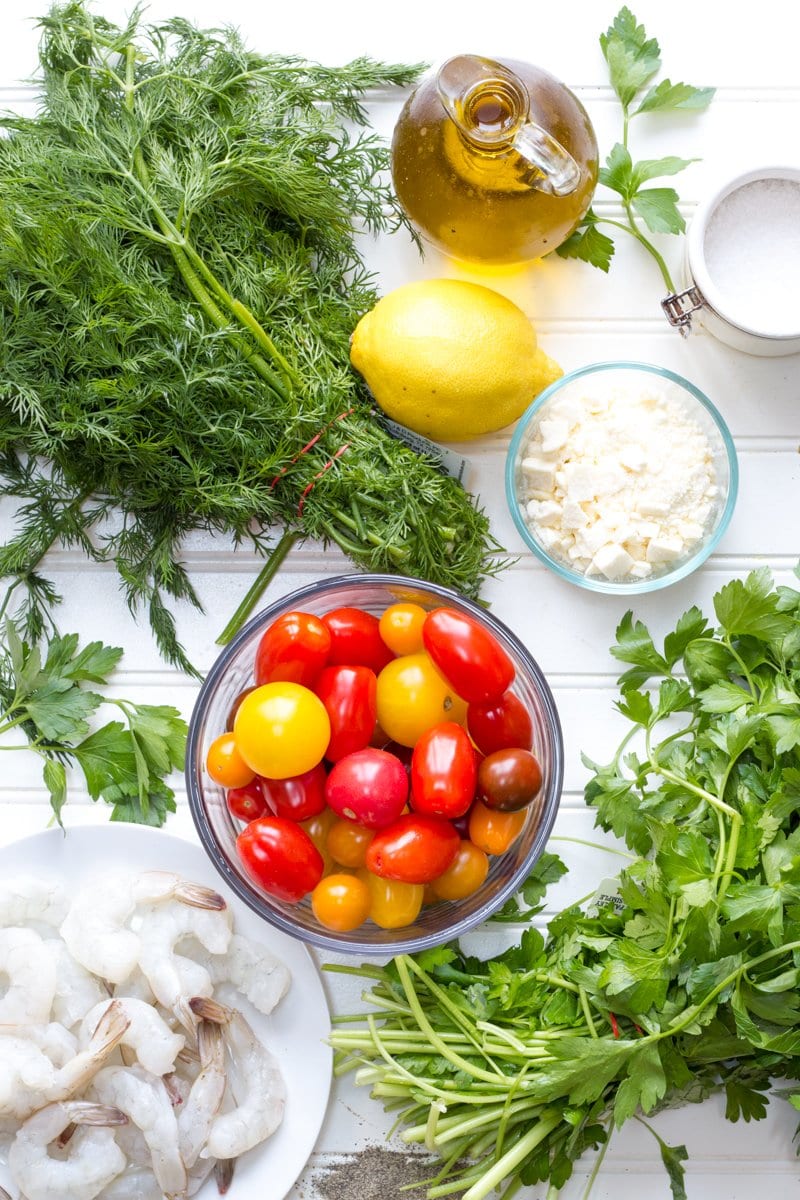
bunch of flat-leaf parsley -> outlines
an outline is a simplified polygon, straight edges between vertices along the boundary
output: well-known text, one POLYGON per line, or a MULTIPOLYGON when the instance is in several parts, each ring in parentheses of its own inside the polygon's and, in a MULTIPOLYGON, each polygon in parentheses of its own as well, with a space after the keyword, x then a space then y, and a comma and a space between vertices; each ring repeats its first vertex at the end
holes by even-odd
POLYGON ((22 639, 13 621, 5 622, 5 646, 0 648, 0 735, 20 732, 27 741, 18 744, 6 738, 0 743, 0 751, 33 750, 44 760, 43 776, 58 823, 67 795, 67 765, 81 768, 91 800, 101 799, 112 806, 111 820, 162 826, 168 813, 175 811, 174 793, 164 779, 174 769, 183 768, 187 726, 174 706, 144 705, 99 694, 85 684, 105 685, 122 657, 122 650, 94 641, 80 648, 77 634, 54 634, 33 645, 22 639), (117 707, 121 716, 90 732, 89 719, 103 703, 117 707))

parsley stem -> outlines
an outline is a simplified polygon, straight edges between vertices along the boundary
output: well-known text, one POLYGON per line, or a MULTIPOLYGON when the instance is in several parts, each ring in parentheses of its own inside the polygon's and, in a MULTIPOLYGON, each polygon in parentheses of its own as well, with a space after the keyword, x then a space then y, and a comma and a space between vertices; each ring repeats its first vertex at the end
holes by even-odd
MULTIPOLYGON (((581 1200, 588 1200, 600 1171, 610 1143, 610 1134, 607 1129, 605 1139, 596 1157, 581 1200)), ((611 1125, 611 1120, 608 1124, 611 1125)))
POLYGON ((632 861, 636 861, 637 856, 615 847, 593 842, 589 840, 580 838, 561 835, 551 836, 549 842, 562 842, 583 845, 587 847, 626 858, 632 861))
POLYGON ((511 1174, 549 1135, 562 1120, 561 1114, 554 1108, 544 1111, 536 1125, 530 1130, 464 1193, 462 1200, 482 1200, 511 1174))
POLYGON ((676 774, 660 764, 654 756, 652 761, 655 769, 660 773, 662 777, 708 802, 712 807, 726 814, 733 820, 741 821, 740 814, 719 798, 705 789, 676 774))
POLYGON ((598 1034, 592 1016, 586 992, 582 986, 579 986, 578 993, 580 1003, 591 1037, 597 1040, 598 1034))

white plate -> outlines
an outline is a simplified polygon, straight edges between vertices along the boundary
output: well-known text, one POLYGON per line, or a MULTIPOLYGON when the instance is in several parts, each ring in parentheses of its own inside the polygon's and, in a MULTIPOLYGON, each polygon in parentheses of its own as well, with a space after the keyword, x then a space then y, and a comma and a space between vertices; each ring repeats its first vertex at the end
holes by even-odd
MULTIPOLYGON (((327 1107, 332 1071, 332 1052, 326 1041, 330 1031, 330 1016, 320 977, 305 945, 260 920, 226 888, 200 847, 157 830, 121 824, 70 829, 66 835, 56 828, 0 848, 0 879, 26 872, 60 878, 73 887, 86 878, 117 864, 126 872, 151 869, 170 870, 222 892, 232 909, 235 929, 266 946, 287 964, 292 976, 291 988, 272 1015, 264 1017, 243 1000, 242 1006, 254 1028, 278 1059, 288 1089, 285 1117, 274 1136, 239 1160, 230 1194, 279 1200, 291 1189, 313 1150, 327 1107)), ((197 1194, 200 1200, 210 1200, 218 1194, 212 1178, 197 1194)), ((6 1166, 0 1165, 0 1186, 10 1184, 6 1166)))

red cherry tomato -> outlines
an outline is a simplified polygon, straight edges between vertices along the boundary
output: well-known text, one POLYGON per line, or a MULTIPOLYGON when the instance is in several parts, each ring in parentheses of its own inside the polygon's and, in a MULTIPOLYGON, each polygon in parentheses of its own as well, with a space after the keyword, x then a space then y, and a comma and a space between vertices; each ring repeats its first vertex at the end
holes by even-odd
POLYGON ((326 771, 321 763, 303 774, 283 779, 261 779, 263 792, 268 809, 276 816, 298 822, 304 822, 322 812, 326 805, 325 795, 326 771))
POLYGON ((324 867, 323 858, 307 834, 296 822, 277 817, 267 816, 250 822, 237 838, 237 850, 244 869, 251 880, 270 894, 289 903, 296 903, 315 888, 322 877, 324 867))
POLYGON ((402 812, 408 793, 408 780, 405 769, 398 759, 385 751, 373 748, 367 748, 344 757, 333 766, 326 783, 326 797, 328 805, 340 816, 357 822, 371 829, 378 829, 393 822, 402 812))
POLYGON ((469 703, 483 703, 499 699, 514 680, 515 672, 513 662, 493 634, 476 620, 451 608, 440 608, 428 613, 423 628, 423 639, 426 651, 439 671, 461 697, 469 703))
POLYGON ((379 877, 407 883, 426 884, 446 872, 458 852, 460 841, 458 834, 450 822, 442 819, 412 813, 401 817, 375 835, 367 851, 366 868, 379 877))
POLYGON ((252 781, 244 786, 229 789, 226 796, 226 802, 229 810, 234 817, 244 822, 248 822, 264 815, 268 812, 268 807, 265 797, 261 777, 255 777, 252 781))
POLYGON ((469 704, 467 712, 467 728, 472 739, 484 756, 506 748, 519 748, 530 750, 533 744, 533 729, 531 717, 525 706, 513 692, 507 691, 499 700, 485 703, 469 704))
POLYGON ((327 662, 331 645, 331 637, 327 628, 319 618, 311 614, 296 611, 292 611, 277 618, 262 636, 256 655, 254 671, 256 684, 260 686, 272 682, 294 682, 310 688, 327 662))
POLYGON ((478 792, 485 805, 491 809, 503 812, 516 812, 527 807, 539 794, 542 782, 541 768, 535 756, 527 750, 513 748, 498 751, 487 756, 481 763, 478 773, 478 792))
POLYGON ((430 816, 457 818, 466 813, 474 799, 477 775, 474 750, 466 731, 452 721, 437 726, 422 735, 413 750, 411 769, 411 804, 415 812, 430 816))
POLYGON ((361 666, 338 665, 324 668, 316 682, 314 689, 327 710, 331 727, 331 738, 324 755, 329 761, 335 762, 349 754, 366 747, 370 741, 376 724, 376 694, 377 682, 375 674, 371 669, 361 666))
POLYGON ((357 608, 345 607, 331 611, 322 618, 331 636, 331 646, 328 661, 331 665, 357 665, 369 667, 377 675, 394 656, 381 637, 378 618, 357 608))

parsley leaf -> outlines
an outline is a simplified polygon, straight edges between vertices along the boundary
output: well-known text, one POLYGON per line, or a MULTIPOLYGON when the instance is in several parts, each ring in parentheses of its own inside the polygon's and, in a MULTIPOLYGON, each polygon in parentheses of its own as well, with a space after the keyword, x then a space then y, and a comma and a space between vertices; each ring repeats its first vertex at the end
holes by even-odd
POLYGON ((636 110, 636 114, 657 111, 689 110, 698 111, 707 108, 716 93, 714 88, 699 88, 683 83, 672 83, 668 78, 649 89, 636 110))
POLYGON ((595 223, 589 222, 570 235, 570 237, 557 248, 556 253, 564 259, 577 259, 588 263, 607 273, 614 254, 614 244, 612 239, 598 229, 595 223))
POLYGON ((678 194, 673 188, 650 188, 637 191, 631 201, 633 208, 652 232, 663 233, 680 233, 685 231, 685 220, 677 208, 678 194))
POLYGON ((600 45, 609 68, 611 83, 624 108, 628 107, 638 92, 659 69, 661 65, 659 44, 655 39, 649 39, 643 26, 638 24, 631 10, 624 6, 617 15, 606 33, 600 36, 600 45))
POLYGON ((161 826, 168 812, 175 811, 174 794, 164 781, 167 774, 183 766, 187 727, 177 710, 169 706, 136 705, 124 700, 107 700, 119 709, 126 720, 110 722, 90 732, 90 719, 105 700, 99 693, 82 686, 86 683, 104 684, 121 659, 122 650, 94 641, 81 648, 77 635, 53 633, 43 646, 27 644, 12 621, 6 621, 6 645, 0 648, 0 732, 18 725, 28 738, 30 748, 44 757, 43 780, 50 796, 51 807, 59 825, 68 790, 66 766, 74 763, 82 769, 91 798, 112 804, 112 818, 161 826))

